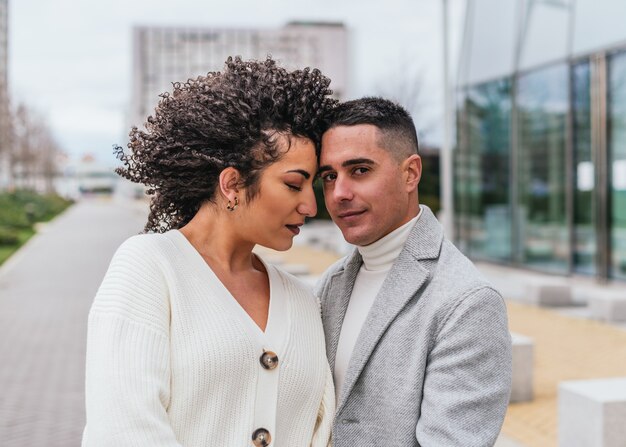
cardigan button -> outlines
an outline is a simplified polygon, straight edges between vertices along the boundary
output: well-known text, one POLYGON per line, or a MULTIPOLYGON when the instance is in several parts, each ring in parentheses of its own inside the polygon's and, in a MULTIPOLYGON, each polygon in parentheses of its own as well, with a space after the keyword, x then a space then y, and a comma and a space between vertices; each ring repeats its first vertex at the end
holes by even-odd
POLYGON ((275 369, 278 365, 278 357, 275 352, 269 351, 264 351, 259 360, 264 369, 270 370, 275 369))
POLYGON ((271 436, 269 431, 263 428, 258 428, 260 429, 255 430, 252 437, 253 444, 257 447, 266 447, 270 445, 271 441, 271 436))

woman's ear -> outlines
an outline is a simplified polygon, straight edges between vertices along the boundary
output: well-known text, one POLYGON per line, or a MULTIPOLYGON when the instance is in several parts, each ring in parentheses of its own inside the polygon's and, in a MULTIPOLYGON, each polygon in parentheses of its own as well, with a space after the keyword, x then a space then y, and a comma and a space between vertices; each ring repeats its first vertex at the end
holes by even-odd
POLYGON ((239 193, 239 188, 241 180, 241 176, 238 170, 232 167, 229 167, 223 170, 222 170, 219 176, 219 188, 222 195, 226 200, 234 202, 235 198, 239 193))
POLYGON ((406 177, 406 183, 407 191, 410 192, 416 190, 418 185, 421 178, 422 170, 422 165, 421 158, 418 154, 414 154, 409 157, 403 162, 403 166, 406 177))

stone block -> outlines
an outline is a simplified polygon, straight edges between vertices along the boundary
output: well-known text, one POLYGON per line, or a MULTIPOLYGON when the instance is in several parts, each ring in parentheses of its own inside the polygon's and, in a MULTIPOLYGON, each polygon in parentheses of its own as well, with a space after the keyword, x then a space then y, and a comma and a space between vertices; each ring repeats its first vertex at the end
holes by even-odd
POLYGON ((512 333, 512 364, 513 368, 512 373, 512 388, 510 398, 510 403, 531 401, 533 398, 533 375, 534 343, 531 338, 518 334, 512 333))
POLYGON ((588 295, 589 311, 592 317, 603 321, 614 322, 621 322, 626 321, 626 288, 624 291, 614 290, 605 290, 597 289, 588 295))
POLYGON ((526 282, 526 291, 524 299, 533 304, 541 306, 569 306, 574 305, 572 298, 571 286, 565 280, 558 278, 529 277, 526 282))
POLYGON ((600 379, 562 382, 559 386, 558 408, 559 416, 559 447, 624 447, 626 443, 626 378, 613 378, 609 379, 600 379))

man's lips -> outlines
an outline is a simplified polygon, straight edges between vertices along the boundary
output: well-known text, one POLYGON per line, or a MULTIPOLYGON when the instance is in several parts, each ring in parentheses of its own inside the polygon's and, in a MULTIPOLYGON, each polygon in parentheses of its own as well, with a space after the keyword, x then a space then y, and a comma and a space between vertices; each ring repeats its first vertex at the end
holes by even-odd
POLYGON ((337 216, 339 219, 350 220, 357 217, 361 215, 366 211, 364 210, 352 210, 348 211, 344 211, 338 214, 337 216))

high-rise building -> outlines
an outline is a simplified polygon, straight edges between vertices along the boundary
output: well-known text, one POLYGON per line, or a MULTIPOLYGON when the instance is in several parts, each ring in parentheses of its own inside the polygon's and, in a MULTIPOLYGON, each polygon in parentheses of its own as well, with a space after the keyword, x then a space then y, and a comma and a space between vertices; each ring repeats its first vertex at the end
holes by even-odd
POLYGON ((8 98, 8 0, 0 0, 0 188, 4 187, 7 181, 8 173, 8 161, 10 146, 10 122, 8 98))
POLYGON ((469 0, 457 91, 457 148, 455 152, 455 218, 457 244, 473 258, 565 275, 585 275, 602 279, 626 281, 626 26, 626 2, 605 0, 526 1, 522 0, 469 0))
POLYGON ((133 35, 133 79, 130 124, 140 126, 153 110, 159 99, 158 95, 172 89, 172 82, 182 82, 211 71, 221 71, 228 56, 240 56, 244 59, 264 60, 269 54, 283 66, 289 69, 312 67, 318 68, 332 79, 331 87, 336 97, 340 99, 345 92, 347 81, 347 29, 340 23, 323 23, 295 22, 276 29, 258 29, 163 27, 135 27, 133 35))

